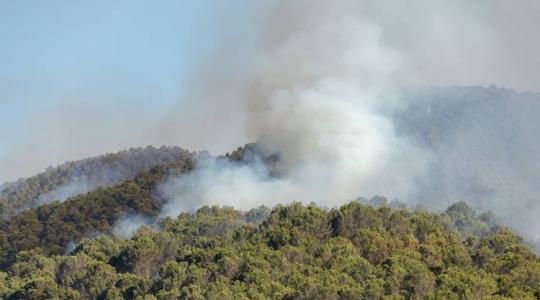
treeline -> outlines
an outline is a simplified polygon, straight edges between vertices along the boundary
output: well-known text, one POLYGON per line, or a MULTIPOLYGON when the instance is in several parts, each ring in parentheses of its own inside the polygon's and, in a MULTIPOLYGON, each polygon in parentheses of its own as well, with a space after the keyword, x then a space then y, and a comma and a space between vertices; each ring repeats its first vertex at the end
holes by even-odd
POLYGON ((110 186, 125 180, 134 178, 137 174, 159 165, 180 163, 192 155, 189 151, 176 147, 168 147, 164 146, 159 148, 149 146, 145 148, 134 148, 116 153, 103 155, 72 162, 68 162, 57 167, 49 168, 44 172, 29 178, 0 185, 0 219, 6 219, 26 209, 56 200, 60 200, 102 187, 110 186))
POLYGON ((161 221, 158 232, 143 226, 130 240, 101 236, 83 241, 68 255, 48 255, 42 249, 18 252, 14 263, 0 272, 0 297, 7 299, 324 299, 534 299, 540 296, 540 260, 520 238, 508 230, 493 226, 491 215, 477 215, 463 203, 457 203, 441 214, 390 208, 386 206, 376 208, 354 201, 337 209, 325 210, 314 205, 304 206, 298 203, 276 207, 270 214, 265 207, 244 213, 229 208, 203 207, 193 214, 183 213, 175 219, 168 218, 161 221))

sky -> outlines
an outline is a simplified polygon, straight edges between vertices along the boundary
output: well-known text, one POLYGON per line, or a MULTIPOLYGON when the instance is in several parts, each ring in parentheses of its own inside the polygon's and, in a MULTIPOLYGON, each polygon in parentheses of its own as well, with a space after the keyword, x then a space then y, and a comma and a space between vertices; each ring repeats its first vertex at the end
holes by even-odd
MULTIPOLYGON (((203 27, 201 11, 206 9, 201 1, 185 7, 176 1, 161 1, 159 5, 146 6, 143 1, 31 1, 18 2, 2 1, 0 8, 0 33, 3 45, 0 49, 2 60, 1 76, 4 96, 1 100, 10 104, 36 102, 39 94, 53 99, 73 93, 86 94, 95 89, 117 89, 120 95, 110 95, 116 101, 121 101, 125 98, 134 98, 138 93, 134 89, 138 83, 162 91, 165 95, 158 98, 158 105, 170 100, 171 94, 177 89, 180 73, 191 60, 194 36, 203 27)), ((92 101, 111 101, 111 99, 92 99, 92 101)))
MULTIPOLYGON (((145 1, 135 0, 103 1, 34 0, 20 1, 0 0, 0 182, 28 176, 64 162, 138 146, 178 145, 193 150, 209 150, 217 155, 257 138, 258 128, 249 128, 252 116, 238 109, 251 110, 252 102, 230 100, 245 96, 247 76, 258 77, 254 73, 267 58, 279 60, 287 50, 277 53, 272 47, 289 27, 299 31, 296 41, 302 41, 302 31, 309 33, 310 29, 301 26, 340 23, 335 17, 355 18, 372 27, 365 33, 373 35, 373 46, 388 51, 378 57, 395 59, 396 79, 428 85, 483 85, 496 84, 520 90, 540 91, 540 39, 538 35, 540 8, 537 0, 449 1, 414 1, 403 4, 393 1, 344 1, 338 5, 329 5, 319 2, 266 0, 262 1, 145 1), (352 13, 340 11, 343 7, 352 13)), ((332 41, 316 40, 308 50, 348 47, 350 43, 332 45, 332 41)), ((340 33, 321 36, 328 39, 340 37, 340 33)), ((337 30, 357 27, 346 25, 335 26, 337 30)))
POLYGON ((8 1, 0 0, 0 181, 29 175, 48 166, 83 157, 134 146, 144 146, 155 141, 143 141, 140 136, 149 134, 140 132, 158 122, 179 100, 183 79, 202 52, 212 48, 213 23, 208 22, 223 5, 215 1, 210 9, 208 1, 155 1, 150 6, 148 1, 8 1))

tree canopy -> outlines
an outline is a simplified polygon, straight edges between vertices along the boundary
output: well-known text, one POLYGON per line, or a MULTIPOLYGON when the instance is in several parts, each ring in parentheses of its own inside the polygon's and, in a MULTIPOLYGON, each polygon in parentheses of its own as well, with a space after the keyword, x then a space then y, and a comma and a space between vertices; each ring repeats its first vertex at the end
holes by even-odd
POLYGON ((339 208, 328 210, 312 205, 305 206, 299 203, 276 207, 271 211, 264 207, 242 212, 227 207, 205 206, 193 213, 182 213, 178 217, 162 219, 157 230, 142 226, 130 240, 103 235, 81 240, 70 254, 54 253, 38 247, 17 252, 13 260, 0 271, 0 297, 7 299, 292 299, 533 299, 540 297, 540 261, 533 251, 514 233, 497 225, 485 214, 478 215, 464 203, 456 203, 440 214, 383 206, 377 208, 354 201, 339 208))

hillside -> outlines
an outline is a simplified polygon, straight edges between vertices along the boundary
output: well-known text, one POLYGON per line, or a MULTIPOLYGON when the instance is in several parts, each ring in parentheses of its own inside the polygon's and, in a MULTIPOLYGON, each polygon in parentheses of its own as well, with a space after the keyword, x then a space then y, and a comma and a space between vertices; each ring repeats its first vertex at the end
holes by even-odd
POLYGON ((176 147, 164 147, 156 148, 149 146, 145 148, 134 148, 116 153, 104 155, 66 163, 53 168, 49 168, 44 172, 28 178, 6 183, 0 186, 0 217, 6 219, 21 211, 57 200, 62 201, 70 197, 94 190, 99 187, 110 186, 122 181, 133 178, 140 173, 158 165, 179 163, 191 155, 189 151, 176 147))
POLYGON ((160 223, 158 232, 143 226, 130 240, 101 236, 83 241, 68 255, 54 255, 38 250, 18 253, 14 263, 0 271, 0 296, 6 299, 132 299, 152 295, 149 299, 379 299, 477 299, 487 297, 491 299, 534 299, 540 296, 540 260, 520 238, 507 230, 491 228, 484 236, 466 236, 459 228, 478 233, 477 228, 489 229, 484 215, 478 217, 463 203, 456 204, 442 214, 382 207, 376 208, 353 202, 336 209, 325 210, 313 205, 294 204, 276 207, 269 215, 265 207, 242 213, 231 208, 203 207, 193 214, 183 213, 175 219, 167 218, 160 223), (263 219, 262 223, 252 221, 263 219))
POLYGON ((514 226, 526 228, 531 222, 535 222, 539 207, 537 187, 540 183, 540 142, 536 137, 540 136, 540 93, 517 92, 509 89, 492 86, 488 88, 477 87, 452 87, 432 88, 406 91, 403 96, 405 105, 392 116, 397 134, 424 151, 424 155, 429 161, 429 172, 418 180, 414 197, 419 203, 430 203, 433 207, 444 206, 456 201, 465 199, 478 208, 484 210, 491 210, 514 226), (522 218, 514 218, 519 214, 522 218))
POLYGON ((169 174, 177 174, 191 170, 195 164, 189 155, 177 163, 158 166, 140 173, 133 179, 127 180, 111 187, 99 188, 97 190, 73 197, 63 202, 56 202, 29 209, 6 220, 0 221, 0 267, 4 267, 12 263, 18 251, 40 249, 41 252, 49 254, 62 254, 70 243, 101 232, 105 233, 110 232, 115 222, 123 216, 132 213, 150 216, 156 216, 163 203, 156 197, 155 190, 157 185, 169 174))
MULTIPOLYGON (((72 197, 63 202, 57 201, 28 209, 5 220, 0 220, 0 268, 5 268, 13 262, 18 252, 39 249, 40 253, 51 254, 63 254, 68 246, 79 241, 80 239, 102 233, 110 234, 116 222, 121 221, 125 217, 133 215, 144 217, 154 221, 168 199, 164 199, 158 191, 160 184, 165 181, 167 176, 174 177, 190 172, 196 167, 199 158, 207 157, 207 153, 194 154, 186 153, 183 157, 178 157, 176 162, 158 165, 136 175, 133 179, 128 179, 108 187, 99 187, 92 191, 72 197)), ((225 159, 242 164, 249 164, 254 155, 260 155, 253 144, 249 144, 219 159, 225 159)))

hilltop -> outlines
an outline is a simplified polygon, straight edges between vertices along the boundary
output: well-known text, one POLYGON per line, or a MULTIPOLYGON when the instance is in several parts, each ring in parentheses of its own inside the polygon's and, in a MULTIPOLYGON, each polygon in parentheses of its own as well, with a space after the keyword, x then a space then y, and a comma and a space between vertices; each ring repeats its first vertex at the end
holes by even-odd
POLYGON ((63 201, 68 198, 94 190, 99 187, 110 186, 128 179, 132 179, 138 174, 158 165, 178 163, 191 156, 190 152, 179 147, 171 147, 163 146, 159 148, 149 146, 144 148, 136 148, 65 163, 55 167, 50 167, 43 172, 31 177, 22 179, 12 182, 5 183, 0 186, 0 217, 5 219, 27 209, 55 201, 63 201))

